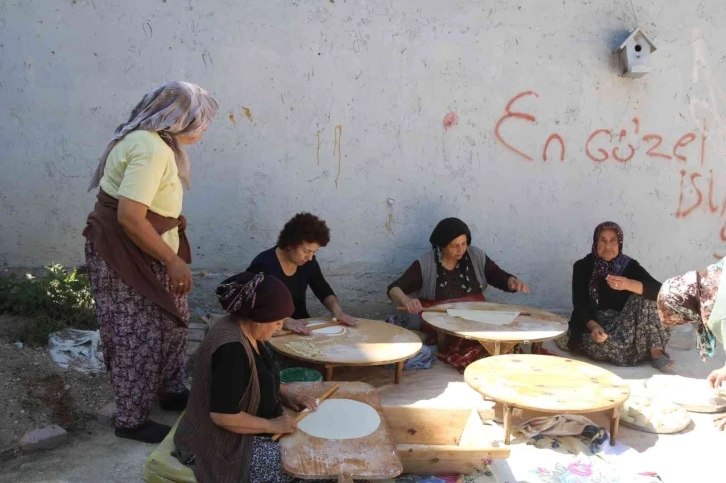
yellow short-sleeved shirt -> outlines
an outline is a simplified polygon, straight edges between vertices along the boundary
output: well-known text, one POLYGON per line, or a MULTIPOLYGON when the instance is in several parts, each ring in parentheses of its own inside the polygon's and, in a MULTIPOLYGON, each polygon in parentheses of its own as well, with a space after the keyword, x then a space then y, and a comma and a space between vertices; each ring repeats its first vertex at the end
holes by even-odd
MULTIPOLYGON (((183 202, 183 189, 173 151, 155 131, 137 130, 128 134, 114 146, 108 156, 100 186, 106 193, 117 199, 122 196, 145 205, 153 212, 162 216, 176 218, 181 214, 183 202)), ((179 237, 177 228, 162 234, 162 238, 177 254, 179 246, 179 237)))

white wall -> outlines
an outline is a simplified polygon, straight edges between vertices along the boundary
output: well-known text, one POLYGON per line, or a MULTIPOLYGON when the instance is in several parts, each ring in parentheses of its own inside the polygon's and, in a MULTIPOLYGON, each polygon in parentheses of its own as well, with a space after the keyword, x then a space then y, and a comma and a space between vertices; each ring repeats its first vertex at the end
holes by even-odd
POLYGON ((460 0, 338 0, 196 1, 25 0, 0 2, 0 267, 36 266, 49 262, 82 263, 81 230, 94 198, 84 188, 111 133, 142 95, 166 79, 190 80, 204 86, 218 98, 222 109, 203 142, 191 149, 194 189, 184 198, 198 269, 208 274, 203 296, 225 271, 241 271, 256 253, 272 244, 283 223, 297 211, 309 210, 328 220, 333 242, 318 256, 345 306, 355 306, 360 316, 381 309, 386 285, 426 248, 429 233, 440 217, 459 216, 472 226, 475 243, 505 268, 532 284, 530 297, 493 296, 551 308, 568 308, 571 263, 589 251, 592 228, 605 218, 620 221, 626 233, 626 251, 660 279, 708 264, 718 253, 726 255, 726 166, 723 159, 726 56, 725 4, 720 0, 634 1, 636 18, 659 47, 652 57, 652 74, 635 81, 617 76, 618 62, 610 53, 636 24, 629 1, 575 1, 500 2, 460 0), (624 157, 630 143, 636 152, 629 162, 592 162, 586 151, 587 138, 598 129, 610 130, 614 138, 599 133, 589 145, 596 158, 600 148, 624 157), (502 121, 499 141, 494 129, 510 99, 529 90, 511 109, 535 116, 536 122, 513 118, 502 121), (542 160, 543 145, 552 132, 560 134, 567 148, 562 162, 557 142, 551 143, 547 162, 542 160), (676 152, 687 160, 673 159, 673 146, 690 131, 696 140, 676 152), (658 150, 672 159, 646 154, 659 137, 642 138, 649 133, 663 138, 658 150), (339 181, 335 137, 337 125, 342 127, 339 181), (444 130, 443 119, 450 111, 458 115, 458 124, 444 130), (530 162, 504 143, 533 158, 530 162))

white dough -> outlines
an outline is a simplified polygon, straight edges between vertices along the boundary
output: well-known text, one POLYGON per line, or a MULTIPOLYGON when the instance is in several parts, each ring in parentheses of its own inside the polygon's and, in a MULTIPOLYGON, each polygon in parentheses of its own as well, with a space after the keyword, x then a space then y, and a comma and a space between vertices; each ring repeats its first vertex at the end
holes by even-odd
POLYGON ((315 329, 316 326, 321 325, 327 323, 326 321, 313 321, 308 324, 308 326, 311 330, 313 334, 330 335, 343 335, 346 331, 345 327, 339 325, 335 326, 327 327, 319 329, 315 329))
POLYGON ((327 327, 319 329, 314 329, 313 327, 312 334, 335 335, 343 335, 346 331, 345 327, 339 326, 330 326, 332 327, 327 327))
POLYGON ((337 440, 363 438, 375 432, 379 426, 381 421, 378 412, 370 406, 355 400, 341 399, 327 399, 321 403, 316 411, 310 413, 298 423, 298 429, 314 437, 337 440))
POLYGON ((519 312, 471 310, 447 309, 447 315, 454 317, 459 317, 467 320, 484 323, 491 325, 508 325, 513 323, 515 319, 519 316, 519 312))

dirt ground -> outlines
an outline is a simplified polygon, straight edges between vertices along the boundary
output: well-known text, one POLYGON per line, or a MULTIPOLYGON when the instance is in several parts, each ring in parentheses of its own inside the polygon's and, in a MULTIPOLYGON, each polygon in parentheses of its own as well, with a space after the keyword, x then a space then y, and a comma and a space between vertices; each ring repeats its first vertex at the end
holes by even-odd
POLYGON ((92 417, 96 410, 113 400, 107 374, 87 374, 62 369, 53 362, 44 348, 18 347, 14 342, 7 340, 8 327, 23 322, 17 318, 1 317, 0 322, 3 332, 0 338, 0 397, 3 407, 0 413, 0 465, 15 455, 19 441, 26 432, 52 424, 57 424, 73 434, 91 431, 98 425, 92 417))

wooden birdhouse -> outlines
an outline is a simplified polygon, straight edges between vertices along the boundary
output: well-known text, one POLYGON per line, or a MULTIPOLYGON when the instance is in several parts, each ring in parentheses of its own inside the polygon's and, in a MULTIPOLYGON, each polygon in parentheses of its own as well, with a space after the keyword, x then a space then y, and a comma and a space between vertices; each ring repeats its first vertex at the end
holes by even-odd
POLYGON ((649 63, 650 54, 656 50, 656 46, 648 36, 640 28, 636 28, 620 46, 617 51, 620 59, 622 70, 621 76, 632 78, 639 78, 649 73, 651 69, 649 63))

